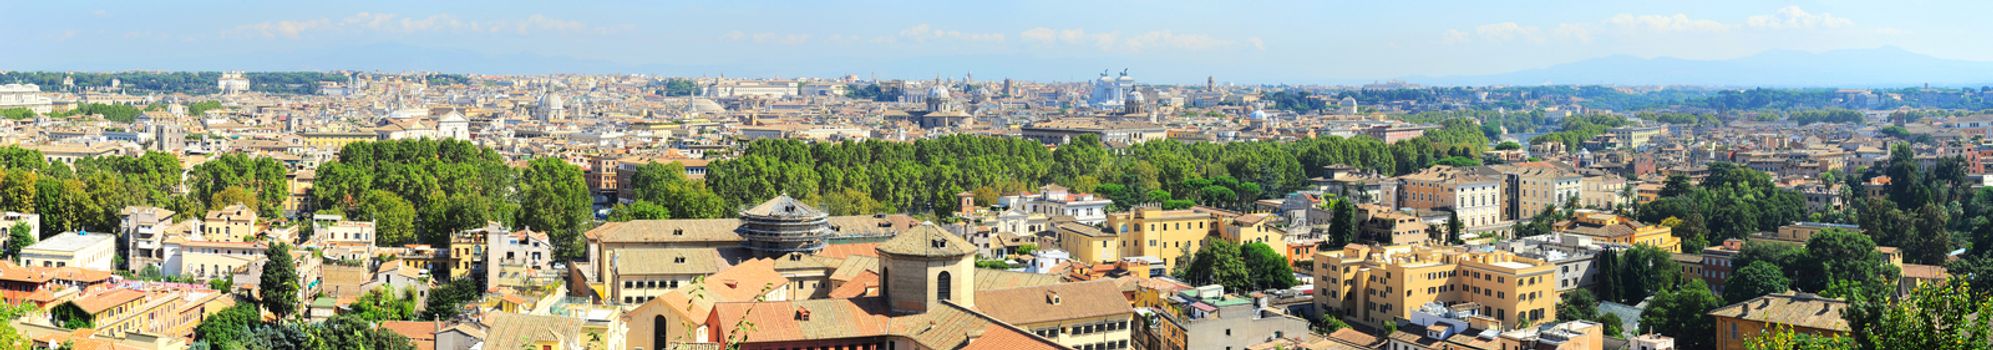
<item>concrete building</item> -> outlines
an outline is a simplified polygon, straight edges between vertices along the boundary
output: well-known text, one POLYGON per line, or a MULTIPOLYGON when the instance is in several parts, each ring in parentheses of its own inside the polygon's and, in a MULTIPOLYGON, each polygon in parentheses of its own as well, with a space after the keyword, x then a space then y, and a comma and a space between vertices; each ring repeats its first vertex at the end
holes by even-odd
POLYGON ((1520 221, 1532 218, 1546 208, 1564 208, 1575 201, 1580 197, 1582 177, 1574 172, 1564 170, 1550 164, 1537 162, 1518 165, 1496 165, 1488 167, 1499 172, 1506 177, 1503 209, 1506 220, 1520 221))
POLYGON ((1149 141, 1166 139, 1168 135, 1168 128, 1158 124, 1142 121, 1117 121, 1095 118, 1061 118, 1029 125, 1022 128, 1020 132, 1022 137, 1053 145, 1063 145, 1082 135, 1096 135, 1103 144, 1116 145, 1136 144, 1149 141))
POLYGON ((37 113, 52 113, 53 99, 42 94, 38 85, 34 84, 5 84, 0 86, 0 109, 24 108, 37 113))
POLYGON ((1631 246, 1640 245, 1652 246, 1671 253, 1681 253, 1681 240, 1673 235, 1670 227, 1638 222, 1629 217, 1604 212, 1589 210, 1575 211, 1573 219, 1560 221, 1552 224, 1553 232, 1589 237, 1599 243, 1631 246))
POLYGON ((1360 207, 1358 223, 1361 241, 1372 241, 1395 245, 1423 243, 1431 241, 1432 235, 1427 231, 1432 227, 1416 216, 1403 212, 1387 208, 1367 204, 1360 207))
POLYGON ((1554 283, 1556 266, 1544 261, 1522 257, 1506 251, 1481 252, 1455 247, 1439 247, 1420 245, 1370 246, 1352 244, 1339 251, 1317 252, 1314 258, 1315 302, 1318 310, 1355 322, 1378 327, 1410 318, 1417 306, 1435 302, 1446 304, 1472 303, 1481 307, 1479 314, 1486 315, 1506 325, 1554 319, 1559 295, 1554 283))
MULTIPOLYGON (((147 266, 157 266, 165 260, 164 245, 165 238, 170 234, 186 232, 175 232, 175 224, 172 220, 175 212, 161 208, 142 206, 135 206, 121 209, 119 238, 125 241, 127 265, 134 271, 141 270, 147 266)), ((188 226, 195 226, 190 220, 188 226)))
POLYGON ((1106 221, 1107 207, 1113 201, 1087 193, 1074 193, 1062 186, 1053 184, 1040 187, 1040 193, 1027 193, 1000 197, 997 205, 1018 209, 1025 213, 1043 214, 1049 217, 1068 216, 1075 218, 1080 223, 1090 225, 1098 225, 1106 221))
MULTIPOLYGON (((1396 178, 1401 181, 1399 203, 1401 207, 1415 209, 1449 211, 1457 213, 1467 232, 1480 236, 1507 236, 1514 222, 1505 218, 1503 210, 1506 179, 1503 175, 1490 171, 1483 167, 1464 168, 1438 165, 1396 178)), ((1463 239, 1471 238, 1463 233, 1463 239)))
POLYGON ((23 248, 19 256, 22 266, 57 267, 75 267, 105 271, 115 271, 114 260, 117 255, 115 237, 109 234, 75 231, 62 233, 23 248))
MULTIPOLYGON (((41 228, 40 221, 40 217, 38 214, 7 211, 8 212, 0 213, 0 229, 9 230, 18 225, 26 225, 28 232, 38 236, 41 228)), ((11 237, 0 237, 0 244, 6 244, 11 237)))
POLYGON ((1163 210, 1153 207, 1138 207, 1126 212, 1110 214, 1107 219, 1107 230, 1125 242, 1120 255, 1124 257, 1148 256, 1163 260, 1167 270, 1173 270, 1180 264, 1188 263, 1189 255, 1200 249, 1204 239, 1210 236, 1216 228, 1216 221, 1210 214, 1189 210, 1163 210))

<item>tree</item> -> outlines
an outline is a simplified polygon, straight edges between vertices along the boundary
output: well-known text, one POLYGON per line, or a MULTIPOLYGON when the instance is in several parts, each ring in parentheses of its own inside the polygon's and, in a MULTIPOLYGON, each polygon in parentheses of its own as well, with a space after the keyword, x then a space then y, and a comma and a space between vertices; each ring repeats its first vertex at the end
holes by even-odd
POLYGON ((37 185, 40 175, 31 169, 21 168, 13 169, 0 169, 0 184, 0 210, 19 212, 33 212, 37 207, 35 201, 37 197, 37 185))
POLYGON ((1820 336, 1807 333, 1796 333, 1790 326, 1778 325, 1771 329, 1752 337, 1745 339, 1744 349, 1749 350, 1850 350, 1857 349, 1851 338, 1835 336, 1820 336))
POLYGON ((1527 237, 1550 234, 1553 229, 1554 222, 1560 219, 1557 214, 1556 209, 1552 206, 1544 206, 1540 211, 1525 224, 1517 228, 1516 233, 1517 237, 1527 237))
POLYGON ((374 220, 377 233, 377 245, 393 247, 412 242, 416 239, 414 229, 416 210, 412 203, 391 192, 383 190, 372 190, 365 193, 351 214, 353 220, 374 220))
POLYGON ((1446 223, 1446 243, 1451 244, 1458 244, 1462 243, 1461 234, 1464 227, 1464 223, 1460 219, 1457 211, 1449 211, 1448 219, 1446 223))
POLYGON ((1865 288, 1891 288, 1901 272, 1876 250, 1876 246, 1866 235, 1845 230, 1829 229, 1813 235, 1806 244, 1807 256, 1799 273, 1794 279, 1796 289, 1822 292, 1831 297, 1843 297, 1828 288, 1831 284, 1845 282, 1865 288))
POLYGON ((1711 349, 1714 345, 1711 341, 1711 335, 1717 334, 1714 320, 1706 314, 1709 310, 1722 306, 1722 301, 1716 296, 1698 279, 1693 279, 1679 288, 1663 291, 1655 295, 1641 316, 1640 325, 1642 332, 1653 332, 1674 337, 1679 348, 1693 350, 1711 349))
POLYGON ((570 259, 582 256, 580 234, 592 220, 591 208, 592 203, 580 168, 555 158, 545 157, 531 161, 521 177, 521 208, 520 223, 530 228, 547 232, 555 247, 557 256, 570 259))
POLYGON ((1224 286, 1228 290, 1242 291, 1255 290, 1256 284, 1251 270, 1243 259, 1240 246, 1221 239, 1209 238, 1203 242, 1202 248, 1195 252, 1188 263, 1181 264, 1176 274, 1179 279, 1198 285, 1216 284, 1224 286))
MULTIPOLYGON (((1971 293, 1969 283, 1959 280, 1954 280, 1944 283, 1932 283, 1921 286, 1900 300, 1879 306, 1883 308, 1874 322, 1851 322, 1856 328, 1857 338, 1865 348, 1884 349, 1930 349, 1937 350, 1993 348, 1993 319, 1993 300, 1971 293)), ((1860 302, 1876 304, 1885 304, 1882 300, 1860 302)))
POLYGON ((9 238, 4 247, 4 251, 0 251, 0 257, 10 261, 17 258, 22 249, 35 243, 36 241, 36 235, 28 223, 24 222, 18 222, 8 229, 9 233, 9 238))
POLYGON ((1738 270, 1725 282, 1724 299, 1729 303, 1736 303, 1769 294, 1784 292, 1789 289, 1789 281, 1779 266, 1767 261, 1754 261, 1738 270))
POLYGON ((67 329, 75 329, 94 328, 93 316, 88 312, 84 310, 73 301, 68 302, 64 302, 50 309, 50 322, 57 326, 67 329))
POLYGON ((413 289, 406 289, 398 292, 389 286, 368 291, 354 302, 351 306, 351 310, 343 313, 365 321, 374 322, 394 320, 413 320, 418 317, 416 296, 413 289))
POLYGON ((1599 317, 1598 305, 1600 301, 1587 289, 1575 289, 1562 293, 1560 301, 1556 307, 1557 316, 1556 320, 1560 321, 1583 320, 1593 320, 1599 317))
POLYGON ((1671 253, 1646 245, 1639 245, 1619 253, 1616 261, 1612 263, 1613 270, 1601 270, 1602 274, 1609 273, 1613 275, 1611 281, 1617 285, 1610 287, 1617 298, 1612 300, 1624 304, 1636 304, 1651 295, 1674 286, 1679 281, 1680 266, 1671 259, 1671 253))
POLYGON ((229 186, 220 191, 214 193, 208 202, 209 204, 208 210, 220 210, 230 205, 234 205, 238 204, 247 206, 249 208, 258 208, 258 200, 254 194, 243 188, 238 186, 229 186))
POLYGON ((1255 290, 1283 289, 1290 288, 1299 283, 1293 275, 1292 268, 1285 257, 1265 243, 1257 242, 1252 242, 1244 245, 1242 249, 1243 259, 1254 281, 1255 290))
POLYGON ((245 338, 252 327, 261 323, 260 312, 255 304, 240 303, 221 311, 202 320, 195 330, 196 337, 199 341, 222 347, 232 344, 237 344, 245 338))
POLYGON ((1348 199, 1337 199, 1333 205, 1333 211, 1329 226, 1329 236, 1327 242, 1331 248, 1337 248, 1356 241, 1358 236, 1358 229, 1356 221, 1357 212, 1348 199))
POLYGON ((367 349, 390 350, 414 350, 415 347, 411 340, 394 332, 372 326, 369 321, 346 315, 338 315, 306 330, 310 349, 367 349))
POLYGON ((671 214, 669 209, 655 203, 640 200, 629 204, 618 204, 612 207, 608 217, 608 221, 621 222, 636 220, 659 220, 671 218, 671 214))
POLYGON ((291 255, 289 245, 284 243, 276 243, 271 245, 267 253, 268 260, 262 268, 259 283, 259 304, 265 309, 276 315, 279 321, 293 314, 297 309, 299 302, 298 276, 294 259, 291 255))
POLYGON ((431 290, 425 301, 422 318, 427 320, 444 321, 453 320, 463 315, 465 304, 476 301, 483 296, 481 292, 473 279, 459 278, 431 290))

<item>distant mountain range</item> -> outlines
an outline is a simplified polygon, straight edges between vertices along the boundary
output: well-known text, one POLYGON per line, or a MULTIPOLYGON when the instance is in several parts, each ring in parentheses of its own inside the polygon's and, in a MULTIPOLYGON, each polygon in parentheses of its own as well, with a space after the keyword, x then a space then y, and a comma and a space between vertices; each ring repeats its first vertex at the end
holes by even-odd
POLYGON ((1640 58, 1622 55, 1605 57, 1540 68, 1489 75, 1405 78, 1409 82, 1433 85, 1560 85, 1583 84, 1638 85, 1690 85, 1756 87, 1901 87, 1928 84, 1936 86, 1977 86, 1993 84, 1993 62, 1944 59, 1916 53, 1893 47, 1816 52, 1788 51, 1770 51, 1742 58, 1719 60, 1696 60, 1673 58, 1640 58))

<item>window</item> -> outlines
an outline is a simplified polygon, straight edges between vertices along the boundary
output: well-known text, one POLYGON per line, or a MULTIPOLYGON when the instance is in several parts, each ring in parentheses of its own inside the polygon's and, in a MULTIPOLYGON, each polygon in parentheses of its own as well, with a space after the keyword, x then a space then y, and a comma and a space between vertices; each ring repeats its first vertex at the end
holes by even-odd
POLYGON ((936 276, 937 296, 937 300, 952 300, 952 288, 951 273, 948 271, 942 271, 936 276))

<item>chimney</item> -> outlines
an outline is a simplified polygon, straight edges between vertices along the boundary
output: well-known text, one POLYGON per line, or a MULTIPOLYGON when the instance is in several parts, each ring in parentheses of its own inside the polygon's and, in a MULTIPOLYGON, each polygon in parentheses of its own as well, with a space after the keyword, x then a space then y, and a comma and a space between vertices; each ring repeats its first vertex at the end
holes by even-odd
POLYGON ((802 307, 798 307, 795 312, 794 318, 798 321, 810 321, 810 311, 806 308, 802 307))
POLYGON ((1048 291, 1046 294, 1046 303, 1053 305, 1057 305, 1061 304, 1061 299, 1056 291, 1048 291))

